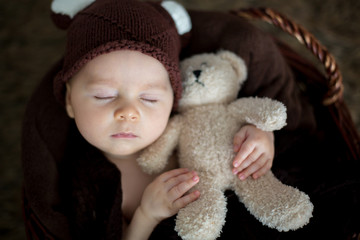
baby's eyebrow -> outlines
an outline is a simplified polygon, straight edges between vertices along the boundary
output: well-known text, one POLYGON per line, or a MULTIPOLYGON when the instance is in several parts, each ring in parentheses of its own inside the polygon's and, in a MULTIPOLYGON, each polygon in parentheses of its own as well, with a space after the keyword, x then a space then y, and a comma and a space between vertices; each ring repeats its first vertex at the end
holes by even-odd
POLYGON ((88 87, 101 86, 106 86, 110 87, 114 85, 115 83, 113 81, 106 79, 92 79, 88 81, 87 85, 88 87))
POLYGON ((165 91, 169 90, 169 87, 167 85, 159 83, 147 83, 149 84, 145 84, 144 87, 145 90, 155 89, 159 89, 165 91))

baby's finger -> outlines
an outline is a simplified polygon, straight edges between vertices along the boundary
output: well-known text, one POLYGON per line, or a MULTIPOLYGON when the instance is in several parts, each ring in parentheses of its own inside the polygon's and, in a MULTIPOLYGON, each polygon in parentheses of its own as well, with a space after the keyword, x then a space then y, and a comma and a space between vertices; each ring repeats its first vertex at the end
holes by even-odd
POLYGON ((255 161, 249 166, 242 171, 238 173, 238 178, 241 180, 245 180, 246 178, 254 173, 264 166, 266 162, 266 157, 265 159, 264 155, 261 155, 258 160, 255 161))
POLYGON ((243 144, 238 152, 235 157, 233 162, 233 166, 235 167, 239 167, 245 159, 247 159, 249 155, 253 154, 252 153, 255 149, 255 144, 254 144, 247 142, 243 144))
POLYGON ((194 192, 187 194, 184 196, 176 200, 173 205, 176 209, 179 209, 184 207, 190 203, 196 200, 200 197, 200 192, 198 191, 194 191, 194 192))
POLYGON ((165 182, 172 178, 185 173, 187 173, 190 171, 186 168, 176 168, 178 169, 174 169, 166 172, 160 175, 158 178, 161 182, 165 182))
POLYGON ((252 174, 252 176, 255 180, 256 179, 262 176, 271 169, 272 165, 272 162, 271 161, 267 161, 266 164, 257 171, 252 174))
MULTIPOLYGON (((233 169, 233 173, 236 174, 240 172, 250 166, 251 164, 259 159, 262 153, 256 147, 239 165, 235 165, 238 166, 233 169)), ((235 156, 235 161, 237 161, 236 158, 235 156)))
POLYGON ((192 172, 186 172, 182 174, 176 176, 169 179, 165 182, 166 186, 165 184, 166 191, 171 191, 169 190, 180 183, 193 178, 193 177, 197 176, 197 173, 194 171, 190 171, 192 172))
POLYGON ((236 133, 233 139, 233 148, 234 152, 238 152, 240 149, 243 143, 245 142, 246 138, 246 131, 244 129, 240 129, 240 131, 236 133))
POLYGON ((173 187, 168 193, 168 197, 171 202, 172 202, 178 199, 182 196, 188 191, 195 185, 199 182, 199 177, 196 175, 192 177, 192 178, 182 182, 173 187))

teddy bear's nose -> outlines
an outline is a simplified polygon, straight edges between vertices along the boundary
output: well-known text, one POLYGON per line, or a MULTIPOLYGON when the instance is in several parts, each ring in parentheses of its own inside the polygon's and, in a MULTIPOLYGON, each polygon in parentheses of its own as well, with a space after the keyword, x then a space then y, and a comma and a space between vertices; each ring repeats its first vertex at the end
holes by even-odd
POLYGON ((192 74, 194 74, 196 78, 200 78, 199 77, 201 74, 201 70, 196 70, 192 72, 194 73, 192 74))

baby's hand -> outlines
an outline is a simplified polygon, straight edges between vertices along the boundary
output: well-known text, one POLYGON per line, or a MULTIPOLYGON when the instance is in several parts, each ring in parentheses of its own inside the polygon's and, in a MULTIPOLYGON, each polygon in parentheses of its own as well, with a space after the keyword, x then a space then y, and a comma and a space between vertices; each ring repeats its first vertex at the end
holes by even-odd
POLYGON ((191 172, 183 167, 179 169, 175 169, 164 173, 157 177, 153 182, 148 185, 143 194, 142 200, 139 208, 147 218, 158 223, 164 219, 172 216, 188 204, 196 200, 200 195, 199 191, 195 191, 191 193, 187 193, 191 188, 199 182, 199 178, 194 170, 191 172))
POLYGON ((250 174, 255 179, 263 175, 271 169, 273 161, 274 155, 274 136, 272 132, 266 132, 259 129, 252 125, 246 125, 240 129, 238 133, 234 137, 234 152, 237 152, 233 162, 234 167, 232 171, 242 180, 246 179, 250 174))

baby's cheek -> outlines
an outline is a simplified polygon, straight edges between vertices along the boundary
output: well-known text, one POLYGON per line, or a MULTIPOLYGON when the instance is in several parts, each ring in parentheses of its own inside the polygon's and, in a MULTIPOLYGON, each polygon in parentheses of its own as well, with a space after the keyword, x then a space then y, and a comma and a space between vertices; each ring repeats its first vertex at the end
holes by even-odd
POLYGON ((152 127, 149 128, 149 134, 153 136, 154 140, 161 136, 164 131, 165 130, 168 123, 168 119, 160 118, 155 118, 153 121, 152 127))
POLYGON ((103 113, 94 112, 86 111, 86 109, 81 109, 83 110, 76 111, 75 114, 75 121, 78 128, 80 132, 83 136, 85 139, 92 138, 100 137, 99 135, 102 131, 103 133, 104 123, 104 119, 101 117, 103 113))

